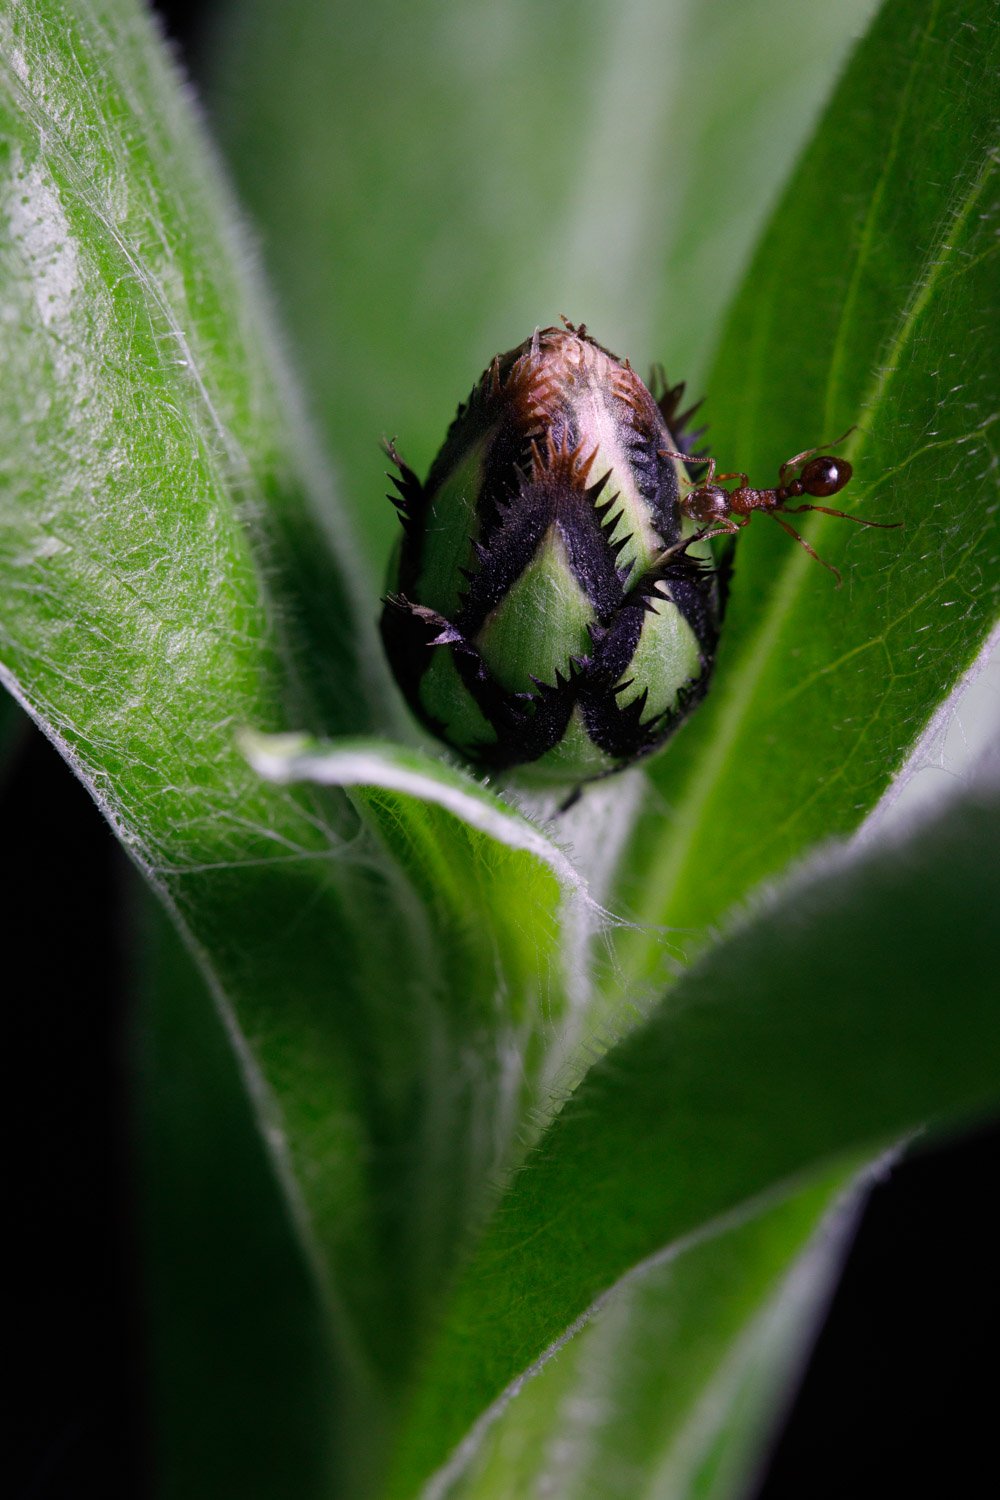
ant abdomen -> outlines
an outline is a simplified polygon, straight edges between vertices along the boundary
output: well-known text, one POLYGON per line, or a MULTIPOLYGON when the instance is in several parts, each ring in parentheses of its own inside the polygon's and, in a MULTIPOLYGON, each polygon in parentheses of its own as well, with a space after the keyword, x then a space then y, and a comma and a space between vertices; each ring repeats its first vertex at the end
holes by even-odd
POLYGON ((824 498, 838 493, 851 479, 854 470, 848 461, 824 455, 812 459, 804 465, 799 476, 803 492, 817 498, 824 498))

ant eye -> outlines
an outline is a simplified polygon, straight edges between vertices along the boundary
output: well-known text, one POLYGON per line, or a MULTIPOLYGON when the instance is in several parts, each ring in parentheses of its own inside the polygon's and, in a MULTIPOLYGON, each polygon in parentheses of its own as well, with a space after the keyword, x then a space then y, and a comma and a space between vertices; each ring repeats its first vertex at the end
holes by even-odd
POLYGON ((851 466, 846 460, 825 456, 820 456, 810 460, 801 471, 800 478, 804 491, 811 496, 818 498, 826 497, 837 493, 846 485, 852 476, 853 471, 851 466))

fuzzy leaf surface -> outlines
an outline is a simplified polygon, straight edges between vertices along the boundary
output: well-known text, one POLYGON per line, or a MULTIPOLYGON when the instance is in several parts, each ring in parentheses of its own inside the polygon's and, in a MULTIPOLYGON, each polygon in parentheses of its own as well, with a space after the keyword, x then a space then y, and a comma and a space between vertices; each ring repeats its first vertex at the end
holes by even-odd
POLYGON ((777 1402, 802 1356, 856 1217, 862 1186, 845 1192, 840 1171, 775 1203, 763 1202, 637 1268, 596 1307, 588 1323, 546 1353, 524 1380, 482 1415, 453 1456, 422 1491, 427 1500, 486 1500, 547 1489, 569 1500, 649 1500, 695 1494, 706 1498, 732 1496, 758 1458, 777 1402))
MULTIPOLYGON (((383 1057, 392 1054, 393 1036, 405 1031, 408 1055, 423 1061, 409 1070, 431 1097, 414 1097, 412 1083, 401 1070, 400 1120, 410 1118, 412 1137, 397 1153, 395 1196, 408 1257, 402 1281, 424 1297, 437 1290, 442 1266, 449 1266, 468 1223, 494 1199, 500 1173, 520 1157, 533 1133, 531 1118, 546 1102, 590 995, 583 963, 589 935, 606 917, 589 895, 572 861, 534 825, 463 773, 417 752, 375 741, 318 742, 302 737, 245 734, 240 741, 254 768, 273 782, 347 788, 370 836, 372 855, 381 848, 393 863, 395 915, 413 928, 412 973, 397 981, 397 995, 372 996, 367 1013, 383 1057), (407 996, 407 1015, 400 1015, 399 993, 407 996)), ((394 935, 387 933, 386 978, 399 970, 399 952, 394 935)), ((398 1286, 391 1293, 398 1307, 404 1293, 398 1286)))
POLYGON ((994 853, 1000 833, 1000 802, 994 782, 976 785, 912 834, 865 849, 833 850, 766 901, 680 980, 665 1003, 592 1068, 520 1171, 458 1283, 444 1331, 432 1350, 416 1392, 392 1494, 415 1494, 502 1391, 585 1314, 597 1297, 648 1256, 725 1223, 725 1217, 770 1192, 884 1147, 922 1124, 966 1121, 1000 1101, 1000 1016, 995 983, 1000 943, 991 915, 1000 896, 1000 875, 994 853))

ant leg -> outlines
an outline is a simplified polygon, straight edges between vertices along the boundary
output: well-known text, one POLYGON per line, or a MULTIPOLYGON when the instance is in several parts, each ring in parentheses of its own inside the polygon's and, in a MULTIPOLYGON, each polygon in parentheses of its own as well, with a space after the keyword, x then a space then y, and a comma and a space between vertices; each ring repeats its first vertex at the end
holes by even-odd
POLYGON ((776 522, 794 539, 803 547, 808 554, 834 575, 837 581, 837 589, 842 586, 842 578, 839 570, 820 557, 806 540, 789 524, 773 511, 768 512, 776 522))
POLYGON ((670 450, 658 450, 658 455, 678 459, 687 464, 708 464, 708 473, 697 482, 687 479, 688 483, 695 487, 701 487, 711 485, 715 478, 716 471, 715 467, 716 461, 714 457, 699 457, 670 450))
POLYGON ((823 445, 824 448, 835 448, 845 441, 857 428, 858 424, 854 423, 849 426, 839 438, 823 445))
POLYGON ((748 525, 751 519, 750 515, 743 517, 729 517, 726 521, 718 523, 715 529, 707 529, 702 531, 689 539, 687 544, 723 535, 737 535, 738 531, 748 525))
POLYGON ((858 424, 852 424, 837 440, 805 450, 786 461, 781 466, 779 472, 779 484, 783 485, 786 481, 786 472, 795 469, 808 459, 815 455, 840 445, 856 428, 858 424))
MULTIPOLYGON (((740 479, 742 488, 749 488, 749 479, 747 474, 742 471, 733 472, 714 475, 717 483, 734 479, 740 479)), ((710 481, 702 480, 703 485, 710 481)))
POLYGON ((710 524, 709 527, 704 528, 688 539, 685 545, 723 535, 734 535, 749 523, 750 517, 731 517, 710 524))
POLYGON ((702 541, 723 535, 735 535, 750 522, 751 516, 741 518, 731 517, 716 524, 712 523, 688 537, 682 539, 656 556, 649 567, 654 568, 659 566, 675 554, 684 552, 692 546, 702 541))
POLYGON ((818 511, 831 516, 850 520, 859 525, 881 529, 894 529, 902 526, 903 522, 891 523, 879 523, 824 506, 812 504, 803 504, 795 507, 785 506, 778 507, 786 513, 800 513, 806 511, 818 511))

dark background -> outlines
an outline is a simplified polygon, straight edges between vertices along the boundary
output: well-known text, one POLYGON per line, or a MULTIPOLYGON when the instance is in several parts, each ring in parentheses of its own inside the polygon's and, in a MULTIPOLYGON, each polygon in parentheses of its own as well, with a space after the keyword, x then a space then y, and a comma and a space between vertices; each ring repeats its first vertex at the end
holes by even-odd
MULTIPOLYGON (((7 913, 11 950, 24 955, 25 983, 9 987, 8 1009, 13 1018, 12 1163, 13 1331, 10 1367, 18 1390, 9 1491, 20 1500, 52 1500, 90 1495, 144 1499, 153 1492, 138 1206, 129 1123, 129 870, 117 843, 88 796, 40 734, 26 727, 0 790, 5 841, 3 910, 7 913)), ((1000 1168, 1000 1126, 957 1141, 914 1150, 874 1191, 801 1387, 761 1479, 755 1500, 882 1496, 997 1492, 997 1358, 1000 1329, 996 1200, 1000 1168)), ((191 45, 202 8, 178 3, 159 7, 178 45, 191 45)))

